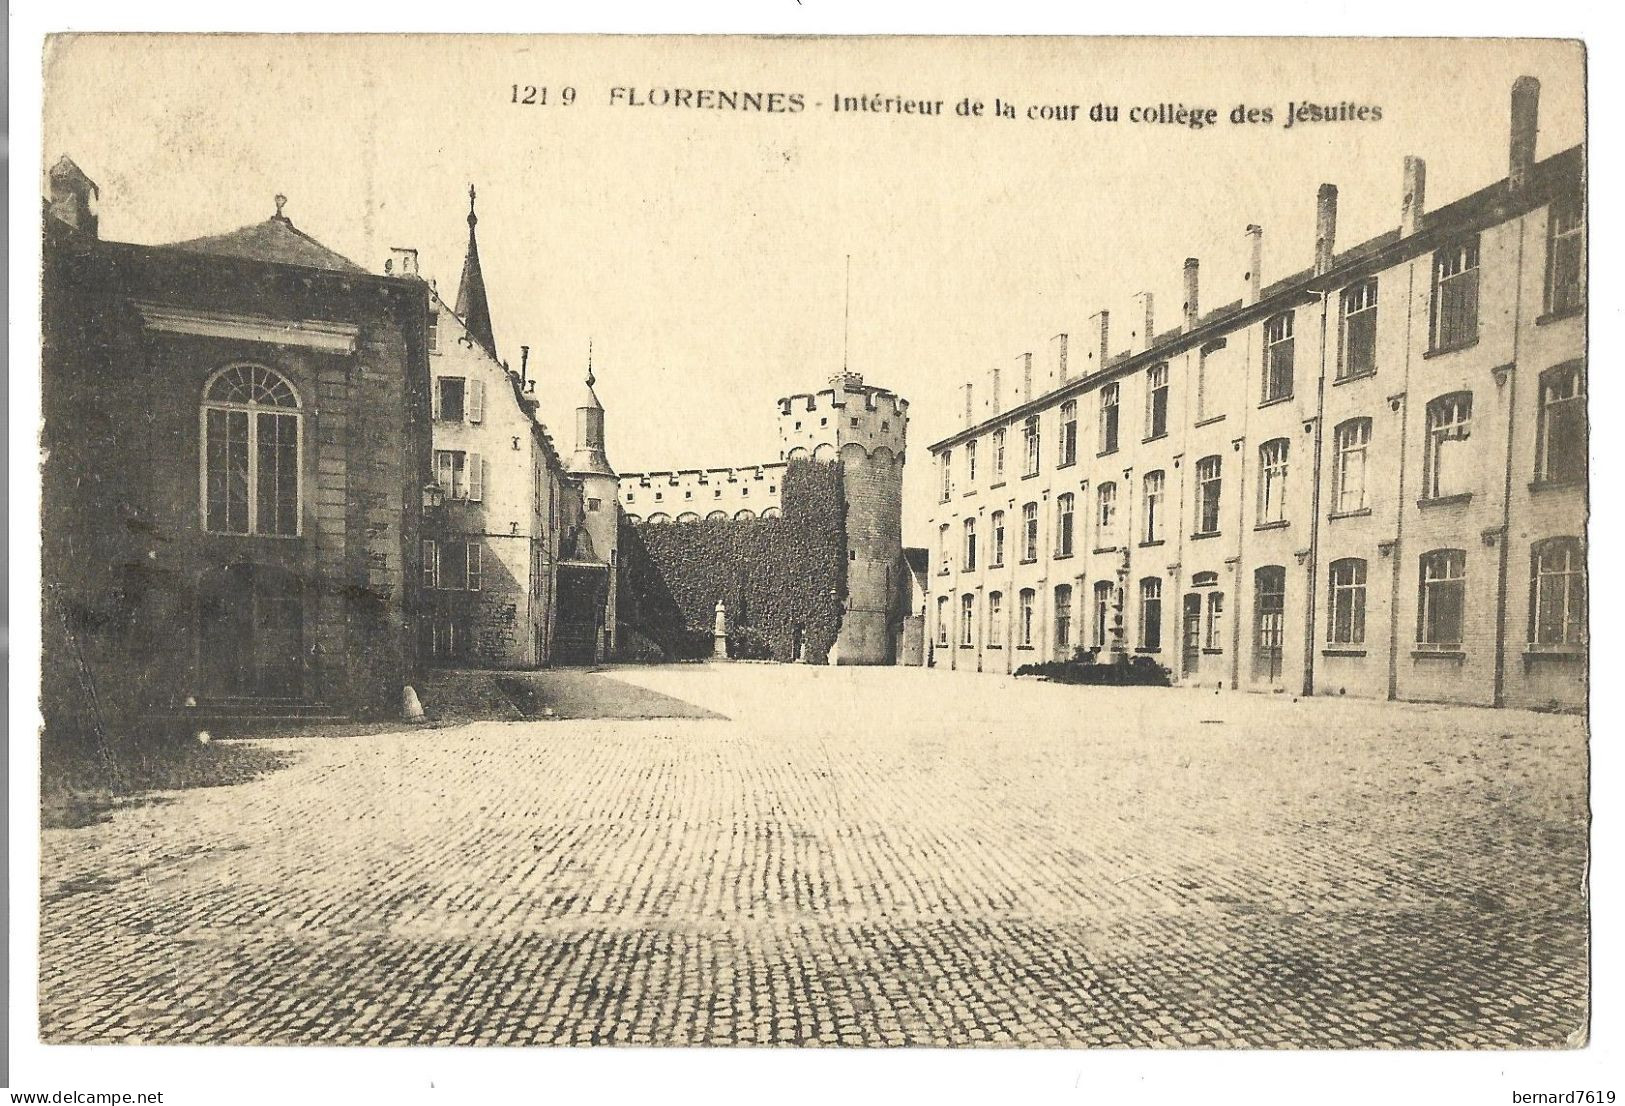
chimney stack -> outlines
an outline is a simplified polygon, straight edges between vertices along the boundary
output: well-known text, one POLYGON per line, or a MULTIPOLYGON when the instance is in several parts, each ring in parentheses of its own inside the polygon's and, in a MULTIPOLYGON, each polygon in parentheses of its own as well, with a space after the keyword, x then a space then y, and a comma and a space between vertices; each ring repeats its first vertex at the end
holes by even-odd
POLYGON ((1183 270, 1185 300, 1183 306, 1184 329, 1188 333, 1196 328, 1200 316, 1199 307, 1199 259, 1192 257, 1185 258, 1183 270))
POLYGON ((1404 171, 1401 226, 1400 231, 1402 239, 1418 233, 1421 228, 1425 212, 1426 165, 1422 158, 1407 155, 1404 160, 1404 171))
POLYGON ((1315 274, 1322 275, 1331 270, 1335 253, 1338 190, 1334 184, 1324 183, 1319 186, 1317 198, 1317 226, 1315 248, 1315 274))
POLYGON ((1539 80, 1530 76, 1521 76, 1513 84, 1511 94, 1510 142, 1508 183, 1511 192, 1518 193, 1528 188, 1535 159, 1538 128, 1539 80))
POLYGON ((1134 299, 1135 306, 1133 319, 1139 329, 1131 333, 1130 353, 1139 353, 1149 348, 1154 337, 1154 302, 1152 293, 1148 292, 1137 293, 1134 299))
POLYGON ((1085 376, 1105 369, 1109 356, 1109 311, 1104 309, 1090 317, 1092 341, 1086 357, 1088 363, 1085 368, 1085 376))
POLYGON ((1068 378, 1068 335, 1063 332, 1056 336, 1058 347, 1057 363, 1058 367, 1058 381, 1062 383, 1066 382, 1068 378))
POLYGON ((1001 390, 1001 369, 996 363, 991 370, 991 414, 997 416, 1001 410, 1002 395, 1001 390))
POLYGON ((1032 363, 1033 356, 1030 351, 1020 356, 1023 363, 1023 403, 1030 402, 1033 397, 1032 363))
POLYGON ((970 381, 964 385, 965 405, 965 427, 969 428, 975 424, 973 397, 973 385, 970 381))
POLYGON ((530 348, 528 345, 521 345, 520 349, 521 353, 521 361, 520 380, 522 385, 528 380, 528 359, 530 348))
POLYGON ((1244 304, 1251 305, 1257 303, 1261 296, 1262 282, 1262 228, 1255 223, 1247 227, 1245 232, 1248 250, 1249 266, 1244 278, 1246 287, 1244 299, 1244 304))
POLYGON ((386 275, 392 275, 404 277, 409 276, 415 277, 419 275, 419 265, 418 250, 414 248, 398 247, 392 247, 390 251, 391 257, 386 261, 385 270, 386 275))

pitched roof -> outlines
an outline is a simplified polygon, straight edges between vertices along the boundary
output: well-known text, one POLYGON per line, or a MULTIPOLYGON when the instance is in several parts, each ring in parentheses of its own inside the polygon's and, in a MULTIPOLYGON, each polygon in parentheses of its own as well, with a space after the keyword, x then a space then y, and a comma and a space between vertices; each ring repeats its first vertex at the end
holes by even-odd
POLYGON ((469 230, 468 244, 454 312, 463 320, 471 335, 493 358, 497 358, 490 312, 478 251, 475 227, 478 221, 474 210, 475 192, 474 185, 469 186, 470 207, 467 219, 469 230))
POLYGON ((277 213, 265 221, 222 234, 198 238, 171 244, 171 248, 195 253, 280 263, 337 272, 362 273, 366 270, 297 229, 280 210, 284 199, 279 196, 277 213))

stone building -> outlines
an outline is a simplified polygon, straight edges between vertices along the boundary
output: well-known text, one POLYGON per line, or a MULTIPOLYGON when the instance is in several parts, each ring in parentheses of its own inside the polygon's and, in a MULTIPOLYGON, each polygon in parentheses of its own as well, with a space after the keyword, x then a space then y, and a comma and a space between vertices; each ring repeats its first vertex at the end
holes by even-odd
MULTIPOLYGON (((553 657, 560 552, 574 488, 538 414, 534 380, 529 378, 528 349, 523 346, 517 373, 498 358, 476 235, 475 192, 471 186, 468 242, 455 308, 449 307, 430 284, 429 361, 432 378, 433 490, 422 553, 424 601, 419 647, 427 663, 517 668, 546 665, 553 657)), ((403 275, 417 275, 416 252, 397 249, 391 263, 403 275)))
MULTIPOLYGON (((831 584, 838 594, 827 646, 805 649, 807 636, 821 638, 820 629, 803 621, 809 617, 823 623, 823 596, 805 596, 806 603, 758 604, 774 611, 771 625, 752 626, 779 643, 774 655, 784 659, 825 659, 838 664, 890 664, 898 661, 911 581, 901 545, 901 494, 908 402, 889 390, 865 384, 860 374, 842 370, 824 390, 779 399, 780 459, 760 464, 623 474, 620 484, 622 509, 632 530, 665 525, 713 526, 686 556, 699 561, 780 549, 807 560, 800 581, 823 580, 823 539, 837 529, 841 543, 831 584), (796 467, 808 463, 836 467, 830 518, 824 518, 821 485, 817 478, 801 480, 804 499, 793 506, 784 501, 796 467), (817 534, 796 534, 798 526, 822 530, 817 534), (759 523, 784 523, 763 529, 759 523)), ((693 596, 685 581, 667 580, 674 595, 689 595, 688 620, 696 624, 729 587, 720 582, 724 566, 701 563, 684 567, 680 556, 660 567, 670 577, 690 571, 708 580, 706 596, 693 596)), ((736 605, 729 613, 730 621, 753 617, 736 605)), ((657 538, 639 544, 662 549, 672 543, 657 538)), ((751 575, 742 565, 733 576, 751 575)))
POLYGON ((1050 387, 1035 395, 1032 355, 1024 356, 1018 394, 998 378, 982 397, 967 384, 964 427, 930 447, 940 479, 928 620, 933 665, 999 672, 1093 648, 1101 659, 1152 656, 1185 684, 1495 705, 1582 705, 1587 691, 1586 517, 1587 505, 1585 166, 1583 146, 1536 162, 1538 82, 1524 77, 1513 86, 1508 178, 1434 211, 1426 207, 1424 163, 1407 158, 1396 229, 1346 251, 1336 248, 1337 189, 1320 187, 1311 267, 1266 285, 1261 228, 1247 227, 1242 298, 1208 313, 1199 311, 1199 262, 1184 262, 1185 302, 1177 325, 1158 333, 1150 296, 1139 296, 1117 353, 1108 312, 1093 315, 1079 364, 1068 365, 1066 335, 1055 341, 1050 387))
POLYGON ((370 274, 293 226, 280 196, 270 219, 227 233, 158 247, 102 240, 95 215, 96 187, 65 157, 51 170, 46 208, 43 291, 43 566, 45 597, 44 707, 48 731, 122 735, 143 718, 377 713, 396 709, 415 662, 422 490, 429 476, 428 300, 420 280, 370 274))

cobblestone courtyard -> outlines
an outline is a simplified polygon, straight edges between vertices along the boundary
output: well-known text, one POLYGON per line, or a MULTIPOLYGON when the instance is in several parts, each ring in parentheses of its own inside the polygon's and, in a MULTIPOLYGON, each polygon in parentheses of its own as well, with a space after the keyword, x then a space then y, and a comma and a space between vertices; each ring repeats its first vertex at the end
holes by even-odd
POLYGON ((129 805, 101 824, 44 833, 40 1032, 48 1042, 1452 1047, 1569 1045, 1585 1039, 1585 742, 1579 718, 1161 689, 1083 689, 938 672, 736 665, 619 670, 614 677, 723 713, 729 720, 529 721, 273 742, 293 763, 254 781, 129 805))

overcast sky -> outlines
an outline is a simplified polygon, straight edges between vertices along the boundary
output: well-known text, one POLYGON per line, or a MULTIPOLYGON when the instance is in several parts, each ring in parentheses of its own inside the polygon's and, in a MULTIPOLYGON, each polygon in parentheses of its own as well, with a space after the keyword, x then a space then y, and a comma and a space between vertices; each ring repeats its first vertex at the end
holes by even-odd
POLYGON ((1265 227, 1265 282, 1311 263, 1316 186, 1327 180, 1340 186, 1340 249, 1398 225, 1402 156, 1428 160, 1427 206, 1439 207, 1506 174, 1508 89, 1520 73, 1541 79, 1541 158, 1583 140, 1583 59, 1577 45, 1555 42, 929 39, 107 38, 59 40, 47 61, 45 163, 66 152, 100 185, 103 237, 154 244, 216 233, 269 217, 279 191, 296 226, 375 272, 393 245, 415 246, 447 300, 454 298, 464 250, 467 184, 479 186, 480 242, 499 351, 517 366, 519 344, 530 344, 546 420, 563 450, 574 444, 569 406, 592 338, 613 463, 622 471, 748 463, 777 458, 774 399, 819 388, 842 363, 844 258, 851 254, 850 367, 912 401, 905 537, 921 544, 931 495, 927 445, 962 425, 963 384, 1031 350, 1044 359, 1057 332, 1084 335, 1087 317, 1104 306, 1125 323, 1136 291, 1155 294, 1159 331, 1178 321, 1182 259, 1201 258, 1205 308, 1240 296, 1245 225, 1265 227), (792 115, 610 104, 612 87, 637 91, 678 88, 801 93, 807 107, 792 115), (1382 121, 1281 126, 1288 101, 1381 106, 1382 121), (836 94, 944 101, 944 116, 832 112, 836 94), (1167 103, 1218 109, 1214 128, 1129 123, 1129 108, 1167 103), (1028 106, 1118 104, 1123 117, 1115 125, 1027 120, 1028 106), (1232 126, 1225 117, 1240 103, 1274 109, 1274 125, 1232 126), (547 87, 548 106, 513 105, 513 85, 547 87), (958 118, 952 108, 965 96, 985 103, 983 118, 958 118), (992 119, 994 97, 1017 104, 1017 120, 992 119))

